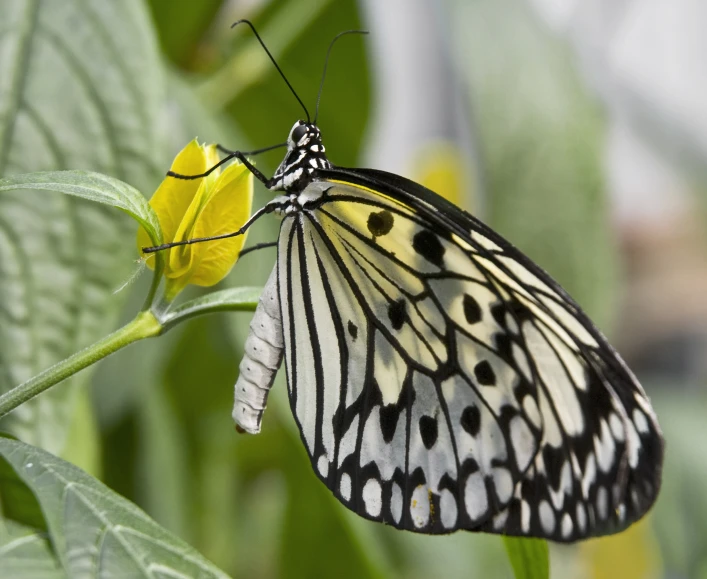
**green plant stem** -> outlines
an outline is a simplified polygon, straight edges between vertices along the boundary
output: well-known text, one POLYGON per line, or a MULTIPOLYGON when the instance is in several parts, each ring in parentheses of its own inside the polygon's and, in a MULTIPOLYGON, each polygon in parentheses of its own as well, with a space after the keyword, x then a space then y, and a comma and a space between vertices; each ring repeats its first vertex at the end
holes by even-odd
POLYGON ((0 396, 0 417, 61 381, 126 346, 136 341, 149 337, 159 335, 164 328, 151 312, 141 312, 134 320, 106 337, 87 347, 0 396))

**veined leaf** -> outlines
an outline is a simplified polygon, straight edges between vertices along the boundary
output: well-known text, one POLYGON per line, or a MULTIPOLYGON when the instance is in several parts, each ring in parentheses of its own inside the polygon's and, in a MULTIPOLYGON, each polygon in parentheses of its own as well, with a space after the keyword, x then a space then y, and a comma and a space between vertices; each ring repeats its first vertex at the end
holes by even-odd
POLYGON ((144 227, 155 245, 162 244, 162 234, 157 216, 143 195, 133 187, 118 180, 102 174, 88 171, 72 170, 65 171, 52 171, 15 175, 0 180, 0 192, 21 189, 28 189, 54 191, 106 205, 122 210, 129 215, 144 227))
POLYGON ((0 576, 16 579, 61 579, 69 577, 62 569, 59 562, 52 550, 46 534, 12 520, 0 519, 0 576))
POLYGON ((51 542, 63 569, 69 577, 105 578, 118 576, 125 577, 177 577, 226 578, 227 576, 187 544, 161 527, 137 507, 76 467, 42 450, 14 440, 0 438, 0 454, 34 494, 44 514, 51 542))

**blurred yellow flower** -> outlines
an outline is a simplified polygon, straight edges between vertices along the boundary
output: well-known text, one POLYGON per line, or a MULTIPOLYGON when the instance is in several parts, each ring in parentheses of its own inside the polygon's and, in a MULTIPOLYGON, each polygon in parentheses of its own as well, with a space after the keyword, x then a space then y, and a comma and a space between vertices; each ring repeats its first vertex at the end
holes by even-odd
MULTIPOLYGON (((250 216, 253 190, 252 174, 241 163, 234 163, 222 171, 216 169, 209 176, 189 181, 166 176, 149 203, 157 214, 165 243, 229 233, 239 229, 250 216)), ((234 265, 246 239, 246 234, 236 237, 170 248, 165 259, 166 299, 171 300, 188 284, 211 286, 223 279, 234 265)), ((175 158, 171 167, 173 172, 185 175, 201 174, 219 161, 215 145, 201 145, 194 139, 175 158)), ((145 229, 140 228, 137 237, 138 248, 152 245, 145 229)), ((147 263, 150 268, 154 268, 154 260, 148 257, 147 263)))

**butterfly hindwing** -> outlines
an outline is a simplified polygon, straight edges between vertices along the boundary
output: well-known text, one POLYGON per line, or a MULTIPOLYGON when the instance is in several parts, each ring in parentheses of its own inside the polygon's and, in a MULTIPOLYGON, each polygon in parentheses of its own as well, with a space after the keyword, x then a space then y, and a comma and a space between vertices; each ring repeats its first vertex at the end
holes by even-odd
POLYGON ((569 541, 622 528, 643 514, 657 494, 662 449, 657 423, 643 391, 620 359, 577 306, 545 273, 484 225, 418 185, 377 171, 331 171, 333 181, 312 183, 314 203, 284 219, 280 235, 278 277, 290 402, 316 473, 344 504, 363 516, 416 532, 445 533, 460 529, 492 531, 569 541))

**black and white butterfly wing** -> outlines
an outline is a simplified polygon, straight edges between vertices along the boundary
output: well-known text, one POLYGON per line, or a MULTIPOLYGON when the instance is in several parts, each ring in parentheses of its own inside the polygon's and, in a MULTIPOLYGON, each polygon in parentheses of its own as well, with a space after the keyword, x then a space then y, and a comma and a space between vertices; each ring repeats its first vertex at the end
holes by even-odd
POLYGON ((485 225, 419 185, 390 174, 369 170, 333 170, 321 172, 328 179, 311 183, 303 193, 312 200, 284 219, 279 240, 278 279, 290 403, 315 472, 342 503, 362 516, 408 530, 434 534, 466 529, 569 541, 617 531, 641 517, 656 499, 664 449, 657 421, 642 388, 612 348, 574 302, 549 276, 485 225))

